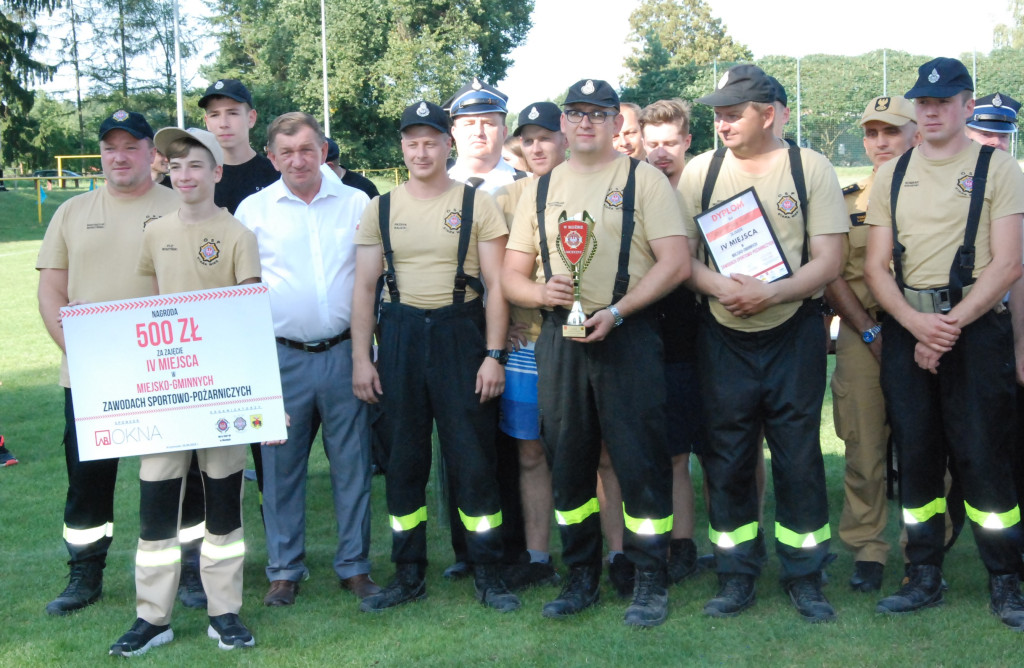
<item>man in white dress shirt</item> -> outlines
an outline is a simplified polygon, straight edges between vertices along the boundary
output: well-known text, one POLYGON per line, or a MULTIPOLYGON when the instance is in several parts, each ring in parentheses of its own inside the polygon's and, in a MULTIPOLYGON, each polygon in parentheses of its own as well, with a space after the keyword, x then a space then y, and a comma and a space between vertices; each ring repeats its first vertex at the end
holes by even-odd
POLYGON ((286 445, 263 448, 264 485, 263 505, 267 539, 269 591, 263 602, 270 607, 294 604, 299 582, 310 574, 305 564, 305 486, 311 445, 322 424, 325 451, 329 461, 339 540, 334 567, 343 587, 363 597, 380 591, 370 578, 370 442, 367 406, 353 395, 351 386, 352 360, 349 328, 355 264, 353 237, 368 197, 332 178, 324 178, 320 168, 328 147, 317 120, 305 113, 293 112, 277 117, 268 129, 269 157, 283 178, 242 201, 235 216, 258 236, 263 280, 268 283, 285 407, 291 419, 286 445))

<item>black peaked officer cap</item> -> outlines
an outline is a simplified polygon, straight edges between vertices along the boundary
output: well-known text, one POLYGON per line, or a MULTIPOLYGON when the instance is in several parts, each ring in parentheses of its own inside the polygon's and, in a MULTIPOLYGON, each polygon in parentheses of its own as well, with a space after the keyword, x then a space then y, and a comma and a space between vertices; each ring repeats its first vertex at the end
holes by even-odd
POLYGON ((979 130, 1000 133, 1013 133, 1017 131, 1017 118, 1021 105, 1010 96, 998 92, 977 99, 972 117, 967 121, 967 126, 979 130))
POLYGON ((973 81, 966 67, 961 61, 951 58, 939 57, 927 62, 919 67, 917 83, 903 96, 909 99, 924 97, 949 98, 964 90, 974 91, 973 81))
POLYGON ((771 103, 779 100, 777 83, 760 68, 754 65, 745 64, 733 66, 719 80, 715 92, 697 99, 698 103, 716 107, 725 107, 748 102, 771 103))
POLYGON ((402 113, 399 131, 401 132, 412 126, 423 125, 431 127, 447 135, 450 131, 449 118, 442 108, 435 104, 422 100, 407 107, 402 113))
POLYGON ((232 99, 236 101, 248 104, 250 108, 254 108, 254 106, 251 94, 245 85, 240 81, 236 79, 220 79, 209 86, 197 105, 201 108, 205 108, 211 99, 218 96, 232 99))
POLYGON ((507 114, 507 96, 491 85, 482 82, 475 76, 472 81, 461 88, 443 104, 442 108, 450 113, 451 117, 463 115, 473 115, 489 113, 496 113, 507 114))
POLYGON ((154 139, 154 131, 142 114, 119 109, 101 123, 99 131, 99 139, 102 140, 111 130, 120 129, 126 131, 137 139, 154 139))
POLYGON ((537 102, 523 109, 518 116, 517 125, 512 136, 519 136, 525 126, 535 125, 554 132, 560 131, 560 121, 561 111, 557 105, 551 102, 537 102))

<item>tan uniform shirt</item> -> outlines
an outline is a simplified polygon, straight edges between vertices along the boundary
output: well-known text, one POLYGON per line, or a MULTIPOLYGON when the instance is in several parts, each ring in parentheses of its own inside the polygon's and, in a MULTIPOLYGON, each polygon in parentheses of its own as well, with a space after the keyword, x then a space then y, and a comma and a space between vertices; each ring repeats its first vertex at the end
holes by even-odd
MULTIPOLYGON (((933 289, 948 285, 950 268, 956 251, 963 242, 974 170, 981 146, 971 141, 970 146, 954 156, 937 160, 928 159, 918 148, 913 152, 901 187, 897 209, 898 240, 906 249, 902 257, 904 280, 906 285, 915 289, 933 289)), ((975 243, 975 278, 991 261, 990 227, 992 220, 1024 212, 1024 173, 1010 154, 996 149, 991 158, 982 211, 975 243)), ((867 224, 891 227, 890 189, 897 160, 891 160, 878 169, 868 208, 867 224)))
MULTIPOLYGON (((105 187, 71 198, 58 208, 48 226, 37 260, 36 269, 59 269, 68 271, 68 300, 91 303, 148 296, 152 294, 152 280, 135 272, 144 229, 149 222, 177 209, 180 203, 177 192, 155 185, 139 198, 124 199, 111 196, 105 187)), ((60 377, 61 386, 70 387, 67 360, 63 356, 60 377)))
POLYGON ((866 310, 874 309, 879 305, 868 288, 864 278, 864 269, 868 232, 866 221, 866 214, 869 197, 874 179, 874 173, 855 185, 844 189, 844 197, 849 218, 849 234, 843 238, 843 266, 841 275, 866 310))
MULTIPOLYGON (((581 301, 585 313, 592 313, 610 304, 617 270, 622 226, 622 200, 629 169, 629 158, 620 155, 599 171, 585 174, 572 171, 567 162, 552 169, 545 213, 545 223, 552 275, 570 275, 570 271, 557 252, 556 242, 560 212, 565 211, 571 219, 585 211, 593 218, 597 248, 592 261, 581 277, 581 301)), ((631 242, 629 262, 630 288, 636 285, 656 262, 649 241, 671 236, 685 235, 684 221, 690 219, 690 214, 662 173, 647 163, 640 163, 636 169, 635 226, 631 242)), ((525 188, 517 207, 507 248, 537 256, 537 282, 543 283, 545 278, 541 259, 537 218, 537 180, 533 179, 525 188)))
POLYGON ((261 274, 260 258, 255 234, 244 226, 225 209, 221 209, 214 217, 195 224, 184 224, 176 211, 149 224, 144 235, 137 270, 141 275, 156 276, 162 294, 166 294, 232 286, 251 278, 259 278, 261 274))
MULTIPOLYGON (((404 183, 390 193, 390 236, 398 288, 402 303, 421 309, 437 309, 451 304, 457 265, 459 233, 462 223, 461 210, 464 185, 453 182, 445 193, 432 199, 417 199, 410 196, 404 183)), ((492 196, 476 189, 471 238, 463 269, 468 276, 480 276, 480 265, 477 243, 504 237, 508 233, 503 217, 492 196)), ((354 239, 357 245, 381 245, 379 221, 379 198, 374 198, 364 212, 354 239)), ((473 289, 467 287, 466 301, 478 296, 473 289)), ((390 302, 390 296, 385 289, 384 299, 390 302)))
MULTIPOLYGON (((495 199, 504 216, 509 230, 511 230, 516 208, 524 190, 530 184, 531 178, 526 178, 515 181, 503 187, 495 193, 495 199)), ((540 309, 530 309, 510 304, 510 318, 513 323, 528 323, 529 327, 525 334, 528 340, 535 341, 539 335, 542 323, 540 309)), ((531 279, 536 280, 536 275, 532 275, 531 279)))
MULTIPOLYGON (((806 218, 801 208, 791 173, 788 151, 780 149, 776 160, 765 173, 755 175, 743 171, 731 151, 727 152, 710 201, 711 208, 749 188, 754 187, 791 269, 795 272, 800 268, 805 231, 808 237, 827 234, 845 234, 849 228, 843 196, 833 167, 825 157, 809 149, 800 149, 807 192, 808 209, 806 218)), ((800 306, 800 301, 778 304, 748 318, 732 316, 715 298, 709 298, 711 311, 720 324, 739 331, 762 331, 776 327, 794 315, 800 306)), ((680 188, 686 200, 699 205, 713 150, 695 158, 686 165, 680 181, 680 188)), ((704 253, 702 244, 700 258, 704 253)))

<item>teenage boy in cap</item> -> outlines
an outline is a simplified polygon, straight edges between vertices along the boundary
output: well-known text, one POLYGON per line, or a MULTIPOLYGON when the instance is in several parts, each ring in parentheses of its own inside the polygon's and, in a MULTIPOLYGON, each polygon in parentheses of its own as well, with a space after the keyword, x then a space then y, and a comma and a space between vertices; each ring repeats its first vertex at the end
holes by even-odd
POLYGON ((254 126, 258 117, 250 91, 238 79, 220 79, 209 86, 197 105, 204 110, 204 118, 207 129, 215 135, 224 153, 223 175, 215 190, 215 203, 233 214, 242 200, 278 180, 281 176, 268 158, 256 152, 250 144, 250 131, 254 126))
POLYGON ((430 469, 432 424, 436 421, 442 452, 456 490, 451 500, 466 531, 468 557, 474 566, 476 598, 483 604, 503 612, 519 609, 520 602, 503 584, 499 564, 502 554, 502 515, 495 471, 496 399, 504 389, 505 340, 509 316, 499 277, 507 231, 501 212, 488 194, 450 179, 444 168, 451 146, 447 115, 436 105, 422 100, 406 108, 400 120, 401 145, 410 180, 367 206, 356 234, 356 282, 353 297, 353 391, 360 400, 382 406, 381 432, 390 456, 385 475, 396 571, 394 580, 379 593, 362 600, 360 611, 376 612, 424 597, 427 556, 425 489, 430 469), (373 333, 379 320, 378 364, 372 358, 373 333), (386 287, 383 302, 374 309, 382 270, 386 287), (487 308, 483 308, 483 278, 487 285, 487 308))
POLYGON ((973 113, 967 122, 965 131, 968 137, 980 144, 994 147, 1003 151, 1009 151, 1011 136, 1017 132, 1017 117, 1021 104, 1009 96, 997 92, 976 100, 973 113))
MULTIPOLYGON (((553 508, 550 471, 540 439, 540 425, 537 401, 537 368, 535 356, 535 344, 541 328, 541 317, 538 310, 521 308, 514 305, 510 307, 512 323, 509 339, 510 354, 506 368, 506 386, 501 398, 500 429, 516 441, 519 455, 519 476, 528 560, 506 567, 505 582, 514 591, 534 584, 556 584, 559 580, 550 559, 550 520, 553 508)), ((525 161, 534 179, 521 179, 500 189, 495 197, 505 216, 506 224, 511 227, 517 205, 524 191, 533 180, 546 174, 565 161, 568 144, 560 125, 561 110, 552 102, 538 102, 525 107, 518 117, 518 124, 513 134, 521 143, 525 161)))
POLYGON ((736 615, 755 602, 755 584, 764 560, 758 548, 759 503, 754 474, 763 432, 771 452, 776 496, 776 540, 783 585, 800 614, 809 621, 831 621, 836 613, 821 592, 822 569, 827 559, 830 534, 824 470, 819 434, 826 365, 819 298, 825 285, 839 274, 842 235, 847 229, 841 191, 830 163, 816 152, 791 147, 774 133, 776 88, 764 71, 753 65, 737 65, 726 72, 713 93, 697 101, 714 107, 716 129, 724 147, 698 156, 685 167, 680 187, 685 198, 706 211, 753 186, 774 232, 777 247, 790 268, 789 275, 769 283, 741 273, 722 274, 705 258, 706 246, 692 238, 693 274, 689 287, 705 296, 707 314, 698 332, 699 375, 707 440, 703 460, 710 502, 709 521, 721 589, 704 607, 705 614, 720 617, 736 615))
MULTIPOLYGON (((99 133, 101 160, 106 186, 74 197, 59 207, 48 226, 36 264, 39 274, 38 301, 43 324, 63 353, 64 337, 58 310, 70 303, 97 302, 153 295, 151 280, 137 275, 135 269, 145 224, 179 207, 178 193, 155 185, 150 176, 153 148, 153 131, 141 113, 118 110, 101 123, 99 133)), ((101 596, 103 570, 113 533, 113 505, 118 459, 80 462, 66 355, 62 360, 60 380, 65 389, 65 424, 64 442, 68 476, 63 535, 70 557, 70 580, 66 589, 45 607, 50 615, 64 615, 94 603, 101 596)))
MULTIPOLYGON (((155 294, 185 292, 260 282, 260 260, 255 235, 214 202, 214 187, 221 175, 224 154, 212 133, 197 129, 164 128, 155 135, 156 148, 168 158, 173 189, 181 195, 181 208, 147 225, 138 262, 138 273, 151 279, 155 294), (199 249, 213 242, 220 254, 211 261, 199 249)), ((137 619, 133 625, 110 649, 110 655, 137 656, 174 638, 170 623, 181 563, 179 535, 181 489, 194 451, 166 453, 140 457, 140 532, 135 571, 137 619)), ((246 446, 238 445, 195 450, 201 469, 207 507, 201 559, 204 589, 208 592, 209 638, 216 639, 221 650, 252 646, 255 639, 238 617, 242 601, 244 542, 241 505, 246 446)))
POLYGON ((452 121, 451 132, 457 152, 457 161, 447 172, 452 179, 472 185, 492 194, 503 186, 526 176, 503 160, 502 151, 508 132, 505 122, 507 111, 507 96, 495 88, 475 78, 463 87, 443 104, 442 108, 450 113, 452 121))
POLYGON ((873 167, 872 175, 843 189, 849 219, 849 232, 843 241, 843 268, 840 276, 826 287, 825 298, 841 319, 836 348, 836 363, 831 382, 835 431, 845 444, 844 503, 839 525, 839 537, 845 547, 854 552, 854 572, 849 584, 855 591, 868 592, 881 589, 884 566, 890 546, 883 536, 888 514, 886 491, 887 450, 889 433, 885 404, 879 379, 883 334, 881 327, 882 310, 864 281, 864 266, 868 229, 865 223, 868 200, 878 167, 896 158, 914 145, 917 128, 914 105, 902 96, 875 97, 868 102, 860 121, 865 152, 873 167))
POLYGON ((641 109, 636 103, 621 103, 620 114, 623 119, 622 129, 613 136, 613 146, 618 152, 642 161, 647 157, 642 139, 639 117, 641 109))
POLYGON ((328 149, 325 164, 341 181, 344 185, 361 190, 370 198, 376 197, 380 194, 374 183, 369 179, 340 165, 340 149, 337 143, 331 138, 326 138, 328 149))
POLYGON ((601 539, 595 476, 603 439, 606 443, 621 484, 624 503, 626 555, 636 566, 634 595, 624 620, 627 625, 656 626, 667 618, 666 557, 672 520, 671 467, 667 447, 664 384, 650 381, 664 376, 657 326, 649 307, 688 277, 689 265, 684 228, 685 214, 675 191, 657 169, 616 152, 611 137, 623 127, 618 96, 607 82, 588 78, 571 85, 564 103, 561 128, 568 140, 572 158, 525 188, 516 211, 501 279, 510 300, 519 306, 543 310, 543 323, 535 350, 539 375, 538 397, 545 443, 551 463, 555 510, 562 536, 563 560, 571 569, 559 596, 542 608, 544 617, 560 618, 580 612, 598 601, 601 566, 601 539), (587 314, 585 339, 562 336, 574 292, 568 268, 555 250, 561 211, 594 219, 588 230, 598 245, 579 282, 582 307, 587 314))
POLYGON ((1010 317, 1001 300, 1021 272, 1021 230, 1024 211, 1024 173, 1009 154, 972 142, 963 130, 974 109, 973 82, 964 65, 956 59, 938 58, 921 65, 917 82, 905 96, 914 99, 922 146, 879 168, 867 210, 869 233, 865 273, 869 288, 887 314, 881 381, 900 464, 901 500, 908 538, 906 553, 910 566, 906 585, 878 603, 877 612, 895 614, 910 612, 941 603, 945 497, 944 472, 950 455, 963 491, 965 508, 989 579, 992 612, 1013 630, 1024 630, 1024 601, 1018 589, 1020 512, 1012 476, 1014 420, 992 418, 1014 414, 1013 344, 1010 317))
MULTIPOLYGON (((278 180, 280 175, 267 158, 256 153, 250 146, 249 132, 258 117, 249 91, 238 79, 220 79, 209 86, 197 105, 204 110, 204 118, 207 130, 214 134, 223 152, 222 176, 215 186, 214 201, 217 206, 226 208, 233 215, 240 202, 249 195, 278 180)), ((208 604, 199 573, 199 552, 204 531, 202 509, 205 505, 202 494, 203 490, 197 457, 193 455, 188 474, 188 482, 181 530, 182 552, 182 569, 178 595, 183 604, 192 608, 205 608, 208 604)), ((262 494, 263 487, 261 451, 258 444, 251 445, 258 488, 262 494)))

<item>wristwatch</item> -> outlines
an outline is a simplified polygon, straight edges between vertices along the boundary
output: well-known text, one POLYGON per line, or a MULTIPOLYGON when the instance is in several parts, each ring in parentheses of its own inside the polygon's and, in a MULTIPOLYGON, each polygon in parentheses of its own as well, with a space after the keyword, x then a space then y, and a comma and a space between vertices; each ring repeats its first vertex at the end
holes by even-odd
POLYGON ((874 326, 862 332, 861 339, 867 344, 872 343, 880 332, 881 330, 881 324, 875 324, 874 326))
POLYGON ((624 319, 615 305, 611 305, 606 308, 614 316, 614 323, 613 327, 617 327, 623 324, 624 319))
POLYGON ((505 365, 508 360, 508 352, 503 349, 488 349, 486 352, 486 357, 494 359, 501 365, 505 365))

